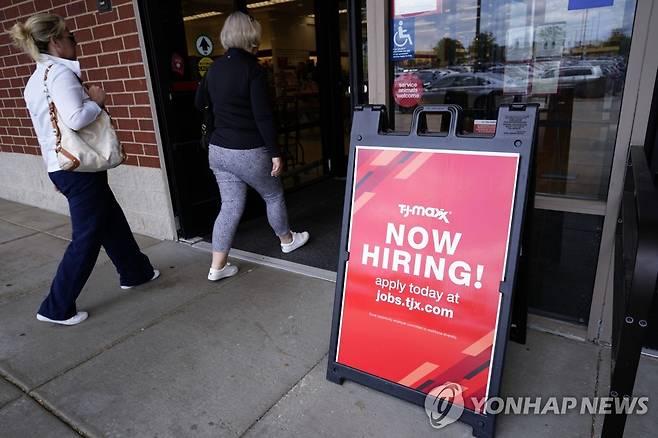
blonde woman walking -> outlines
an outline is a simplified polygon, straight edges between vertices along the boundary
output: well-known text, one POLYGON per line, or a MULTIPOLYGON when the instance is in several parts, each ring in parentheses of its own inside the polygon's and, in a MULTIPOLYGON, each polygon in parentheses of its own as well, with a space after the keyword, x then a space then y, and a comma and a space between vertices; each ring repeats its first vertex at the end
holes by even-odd
POLYGON ((121 288, 128 289, 157 278, 160 273, 151 266, 148 258, 139 249, 121 208, 117 202, 107 181, 107 171, 88 173, 60 170, 57 159, 56 139, 49 113, 49 105, 44 90, 46 86, 57 109, 61 121, 73 130, 79 130, 90 124, 99 116, 105 101, 105 92, 98 86, 84 87, 80 80, 80 66, 77 61, 75 36, 67 29, 64 19, 56 15, 41 13, 30 17, 23 23, 17 23, 9 31, 15 45, 31 56, 36 62, 36 69, 26 85, 24 96, 38 139, 49 177, 56 187, 68 200, 72 227, 72 239, 59 266, 48 295, 41 305, 36 316, 41 321, 64 325, 74 325, 86 320, 88 312, 76 310, 76 300, 90 275, 102 245, 119 273, 121 288))

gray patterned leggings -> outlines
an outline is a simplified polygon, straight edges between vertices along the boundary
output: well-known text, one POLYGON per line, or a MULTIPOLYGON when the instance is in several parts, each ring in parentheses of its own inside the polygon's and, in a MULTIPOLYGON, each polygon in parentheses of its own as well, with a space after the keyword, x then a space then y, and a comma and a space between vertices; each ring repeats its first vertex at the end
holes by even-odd
POLYGON ((271 176, 272 162, 264 147, 255 149, 241 150, 224 148, 214 145, 209 146, 209 163, 218 183, 221 197, 221 209, 214 224, 212 240, 213 252, 228 252, 230 248, 245 206, 248 185, 255 189, 265 201, 268 221, 277 236, 282 236, 290 231, 282 184, 280 178, 271 176))

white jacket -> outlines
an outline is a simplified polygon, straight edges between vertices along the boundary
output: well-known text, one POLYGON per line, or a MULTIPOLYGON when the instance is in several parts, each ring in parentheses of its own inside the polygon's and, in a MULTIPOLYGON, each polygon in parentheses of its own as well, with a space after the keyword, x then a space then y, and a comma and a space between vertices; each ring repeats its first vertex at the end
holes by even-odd
POLYGON ((78 78, 80 77, 80 67, 79 62, 42 54, 35 71, 28 81, 24 92, 24 96, 37 136, 48 172, 60 171, 55 150, 56 144, 56 138, 49 114, 49 109, 43 82, 44 72, 49 65, 53 65, 48 74, 47 85, 51 98, 55 104, 62 122, 71 129, 78 130, 86 126, 92 122, 100 115, 101 109, 95 102, 91 100, 78 78))

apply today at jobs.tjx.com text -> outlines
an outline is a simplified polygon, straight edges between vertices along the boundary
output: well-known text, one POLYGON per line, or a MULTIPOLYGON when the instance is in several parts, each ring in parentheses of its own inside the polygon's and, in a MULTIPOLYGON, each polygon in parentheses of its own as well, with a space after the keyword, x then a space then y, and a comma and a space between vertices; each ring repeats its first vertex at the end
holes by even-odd
MULTIPOLYGON (((471 287, 471 266, 467 262, 458 260, 447 263, 444 257, 437 258, 432 255, 419 253, 413 254, 405 250, 388 247, 394 245, 401 247, 406 243, 415 250, 422 251, 431 244, 436 254, 455 255, 462 237, 462 233, 439 232, 435 229, 428 230, 420 226, 413 226, 407 231, 405 224, 396 224, 389 222, 386 228, 385 247, 364 243, 361 261, 363 265, 389 270, 440 281, 446 277, 449 282, 456 286, 471 287)), ((437 303, 446 302, 457 306, 460 302, 460 294, 456 292, 449 293, 433 289, 426 285, 412 282, 407 283, 399 279, 392 280, 388 278, 377 277, 374 285, 378 287, 375 302, 383 302, 405 307, 411 311, 420 311, 448 318, 454 318, 454 310, 434 304, 424 304, 420 297, 431 299, 437 303), (406 296, 401 296, 406 292, 406 296)), ((475 281, 472 285, 476 290, 481 288, 485 266, 478 264, 475 271, 475 281)))
POLYGON ((426 297, 434 300, 438 303, 446 296, 445 302, 455 304, 459 304, 460 296, 458 292, 445 294, 447 293, 429 288, 429 286, 422 286, 412 283, 406 283, 399 280, 390 280, 385 278, 377 277, 374 284, 378 287, 375 302, 385 302, 399 306, 403 306, 412 311, 421 311, 449 318, 454 318, 454 311, 451 309, 431 304, 424 304, 420 301, 416 299, 413 295, 426 297), (401 295, 406 291, 413 296, 406 296, 404 299, 401 295), (398 292, 396 296, 392 291, 398 292), (385 289, 384 293, 381 289, 385 289))

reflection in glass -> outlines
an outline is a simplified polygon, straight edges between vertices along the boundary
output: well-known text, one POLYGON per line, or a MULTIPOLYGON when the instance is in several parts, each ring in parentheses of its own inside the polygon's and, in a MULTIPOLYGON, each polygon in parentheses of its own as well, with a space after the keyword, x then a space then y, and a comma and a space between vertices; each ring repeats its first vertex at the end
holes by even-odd
POLYGON ((532 213, 532 230, 528 270, 528 305, 532 313, 560 319, 578 324, 587 325, 591 306, 599 248, 603 223, 603 218, 599 216, 535 209, 532 213))
MULTIPOLYGON (((571 11, 567 0, 443 0, 439 9, 391 17, 396 20, 402 19, 414 38, 413 52, 408 59, 392 60, 394 77, 413 74, 423 83, 423 92, 418 104, 458 104, 465 110, 459 130, 464 134, 473 134, 476 120, 495 119, 499 104, 515 102, 531 102, 540 104, 540 120, 537 155, 537 192, 546 194, 604 201, 606 198, 619 117, 635 9, 635 0, 615 0, 612 6, 580 9, 589 2, 573 2, 571 11)), ((409 130, 412 107, 395 106, 395 125, 398 130, 409 130)))

